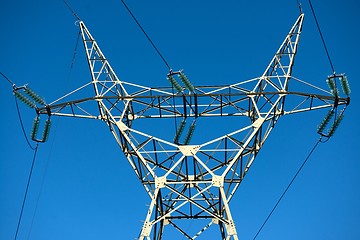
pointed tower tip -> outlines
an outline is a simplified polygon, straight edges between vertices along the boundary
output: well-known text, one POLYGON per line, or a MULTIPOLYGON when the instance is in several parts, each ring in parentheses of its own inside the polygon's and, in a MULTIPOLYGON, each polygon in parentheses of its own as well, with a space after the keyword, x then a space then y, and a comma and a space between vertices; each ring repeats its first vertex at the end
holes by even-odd
POLYGON ((288 82, 291 77, 292 72, 292 68, 294 64, 295 55, 296 55, 303 23, 304 17, 304 13, 301 13, 297 19, 272 59, 263 74, 261 78, 271 85, 275 90, 288 90, 288 82))

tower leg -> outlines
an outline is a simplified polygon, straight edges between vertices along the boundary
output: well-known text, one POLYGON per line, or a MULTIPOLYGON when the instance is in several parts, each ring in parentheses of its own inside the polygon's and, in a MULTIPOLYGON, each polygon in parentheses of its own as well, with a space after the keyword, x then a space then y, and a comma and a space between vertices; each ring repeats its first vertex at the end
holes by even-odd
MULTIPOLYGON (((161 240, 162 238, 164 228, 167 220, 165 218, 159 219, 163 217, 162 204, 161 188, 156 188, 153 196, 140 234, 139 240, 161 240)), ((229 203, 227 198, 223 187, 212 186, 219 189, 219 197, 221 200, 221 206, 219 205, 218 211, 222 213, 221 220, 217 219, 213 219, 213 222, 219 224, 221 235, 221 240, 239 240, 235 224, 230 210, 229 203)), ((185 232, 178 228, 179 231, 183 233, 186 238, 193 239, 185 232)), ((200 232, 196 236, 200 235, 200 232)))
POLYGON ((224 212, 226 216, 225 219, 227 219, 228 222, 223 225, 225 225, 225 229, 224 229, 226 233, 226 240, 239 240, 237 233, 237 232, 234 221, 233 220, 229 206, 223 186, 222 185, 219 189, 220 195, 223 205, 224 212))
MULTIPOLYGON (((153 227, 153 225, 151 221, 151 216, 153 215, 154 211, 157 211, 156 206, 157 208, 156 204, 159 192, 159 188, 156 188, 156 189, 152 198, 151 203, 148 210, 146 218, 141 231, 140 235, 139 240, 151 240, 150 237, 151 232, 153 227)), ((159 230, 162 231, 162 229, 159 230)), ((162 237, 158 238, 161 239, 161 238, 162 237)))

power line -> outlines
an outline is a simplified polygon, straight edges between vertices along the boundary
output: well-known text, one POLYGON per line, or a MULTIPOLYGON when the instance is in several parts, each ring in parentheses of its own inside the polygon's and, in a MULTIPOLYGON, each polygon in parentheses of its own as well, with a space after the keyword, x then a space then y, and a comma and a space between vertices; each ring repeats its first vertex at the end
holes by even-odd
POLYGON ((73 10, 67 2, 68 1, 64 0, 63 1, 66 5, 68 8, 77 19, 78 20, 82 20, 80 18, 73 10))
POLYGON ((17 112, 19 120, 22 130, 24 137, 27 143, 32 150, 35 150, 35 148, 31 145, 26 133, 23 123, 20 111, 16 97, 15 96, 15 100, 17 112))
MULTIPOLYGON (((280 197, 267 217, 254 237, 253 240, 255 240, 269 219, 285 195, 300 172, 320 142, 323 142, 321 137, 320 137, 300 167, 280 197)), ((308 0, 310 7, 316 23, 321 39, 327 55, 332 71, 335 75, 335 70, 329 53, 326 44, 319 24, 313 7, 311 1, 312 0, 308 0)), ((297 2, 301 12, 301 10, 299 2, 298 0, 297 2)))
POLYGON ((36 143, 36 146, 34 150, 34 153, 31 166, 30 171, 28 178, 25 192, 24 196, 20 213, 17 226, 14 240, 16 240, 18 235, 18 233, 20 226, 22 218, 23 212, 27 197, 29 187, 32 175, 33 170, 36 157, 38 148, 38 143, 36 143))
MULTIPOLYGON (((54 147, 56 132, 57 134, 57 128, 55 128, 53 132, 53 136, 48 156, 46 160, 44 169, 42 173, 41 181, 39 190, 35 205, 33 214, 31 219, 31 223, 29 225, 29 231, 26 239, 29 240, 32 232, 32 229, 35 218, 38 208, 41 197, 44 187, 46 177, 50 162, 52 157, 54 147)), ((61 122, 60 121, 60 118, 58 118, 57 121, 57 123, 61 122)), ((59 124, 57 124, 53 124, 56 126, 59 124)))
MULTIPOLYGON (((53 131, 53 138, 51 143, 50 148, 49 154, 46 161, 45 167, 43 171, 40 186, 40 190, 39 190, 35 205, 34 212, 32 216, 31 222, 29 226, 29 231, 26 239, 29 240, 31 235, 32 231, 33 224, 36 216, 39 204, 43 190, 48 168, 51 160, 53 150, 56 137, 57 129, 56 127, 60 121, 60 118, 58 118, 53 131)), ((71 76, 72 71, 75 60, 77 54, 77 50, 79 41, 81 35, 81 31, 79 30, 77 37, 75 46, 71 62, 67 78, 66 85, 64 92, 66 92, 71 76)))
POLYGON ((254 240, 255 240, 267 222, 285 195, 292 184, 303 168, 306 163, 309 159, 312 154, 317 147, 320 142, 321 142, 322 138, 321 136, 314 146, 300 167, 282 194, 265 220, 256 234, 253 239, 254 240))
MULTIPOLYGON (((22 130, 24 137, 29 147, 33 150, 35 150, 35 148, 31 145, 26 133, 22 119, 18 103, 16 97, 15 98, 15 103, 19 120, 22 130)), ((0 73, 10 84, 11 84, 13 89, 16 89, 16 85, 7 77, 1 72, 0 73)))
POLYGON ((171 69, 171 67, 170 66, 158 49, 149 36, 139 22, 129 8, 124 1, 125 0, 121 0, 122 3, 134 20, 137 24, 148 40, 153 47, 156 51, 165 64, 168 68, 170 71, 171 69))
POLYGON ((333 73, 335 74, 335 70, 327 48, 322 32, 316 16, 313 6, 311 2, 311 0, 308 0, 310 7, 316 23, 321 39, 326 52, 327 56, 328 59, 333 73))
POLYGON ((15 85, 8 77, 1 72, 0 73, 13 87, 15 85))
MULTIPOLYGON (((173 73, 172 72, 172 69, 159 50, 146 32, 130 9, 127 5, 124 0, 121 0, 122 3, 128 12, 141 30, 144 34, 150 43, 158 54, 169 70, 169 74, 173 73)), ((175 131, 177 131, 177 121, 176 112, 175 97, 174 87, 172 86, 173 101, 173 105, 175 117, 174 119, 175 131)))

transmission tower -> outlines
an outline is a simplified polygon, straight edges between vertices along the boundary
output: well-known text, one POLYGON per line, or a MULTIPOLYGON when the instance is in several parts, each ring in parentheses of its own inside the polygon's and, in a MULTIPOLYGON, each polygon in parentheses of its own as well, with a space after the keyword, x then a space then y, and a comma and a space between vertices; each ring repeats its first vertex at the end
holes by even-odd
POLYGON ((151 200, 139 237, 140 240, 161 239, 165 230, 172 227, 185 239, 195 239, 212 225, 219 227, 219 237, 224 240, 239 239, 229 203, 254 161, 261 148, 281 116, 328 108, 329 112, 317 130, 323 137, 330 137, 337 127, 350 100, 346 76, 334 74, 328 77, 329 90, 322 89, 292 76, 292 70, 305 14, 300 14, 264 72, 260 77, 229 85, 215 86, 194 86, 182 71, 170 71, 167 77, 170 87, 148 87, 120 80, 83 21, 78 22, 91 74, 91 81, 49 104, 36 103, 37 116, 34 122, 35 131, 31 136, 38 141, 45 141, 49 129, 40 140, 35 138, 39 123, 38 115, 46 115, 49 121, 52 116, 59 116, 102 120, 108 127, 151 200), (219 122, 227 118, 235 118, 234 129, 207 141, 203 131, 198 133, 195 129, 196 123, 208 127, 209 131, 218 127, 219 122), (190 220, 196 220, 204 224, 197 231, 190 233, 183 223, 190 220), (164 131, 166 124, 162 125, 165 120, 176 121, 177 127, 164 131), (337 89, 337 82, 343 85, 344 92, 341 96, 337 89), (206 125, 209 119, 216 119, 215 125, 206 125), (328 122, 333 122, 332 127, 327 127, 328 122))

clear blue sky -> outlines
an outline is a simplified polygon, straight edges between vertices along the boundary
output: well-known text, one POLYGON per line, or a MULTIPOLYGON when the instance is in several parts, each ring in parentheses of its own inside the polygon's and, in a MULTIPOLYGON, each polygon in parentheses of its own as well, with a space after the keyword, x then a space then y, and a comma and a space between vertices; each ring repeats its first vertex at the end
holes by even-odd
MULTIPOLYGON (((54 122, 49 141, 40 145, 18 239, 42 240, 115 239, 133 239, 137 237, 146 214, 149 199, 106 126, 101 122, 58 117, 54 122)), ((352 91, 351 104, 339 129, 331 140, 319 146, 257 239, 357 239, 360 235, 360 174, 359 113, 359 73, 360 3, 354 0, 341 0, 318 1, 313 0, 313 4, 337 72, 344 72, 348 75, 352 91)), ((262 1, 128 1, 127 3, 174 70, 183 69, 195 85, 216 84, 231 84, 261 75, 298 15, 296 0, 262 1)), ((0 11, 0 70, 18 85, 28 84, 49 102, 61 96, 90 79, 83 48, 80 43, 72 70, 69 74, 78 31, 74 18, 62 1, 26 0, 2 1, 0 11)), ((324 111, 282 117, 267 141, 231 203, 233 213, 240 239, 245 240, 252 239, 282 192, 317 140, 316 127, 325 115, 324 111)), ((166 85, 167 69, 126 11, 119 0, 68 1, 87 25, 120 78, 126 81, 152 86, 166 85)), ((0 240, 14 239, 15 232, 33 154, 25 142, 18 119, 11 87, 4 79, 0 79, 0 137, 0 240)), ((303 1, 305 21, 293 75, 326 89, 325 79, 331 71, 307 1, 303 1)), ((26 129, 29 133, 35 113, 21 104, 21 111, 26 129)), ((212 239, 205 235, 202 239, 212 239)))

